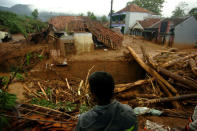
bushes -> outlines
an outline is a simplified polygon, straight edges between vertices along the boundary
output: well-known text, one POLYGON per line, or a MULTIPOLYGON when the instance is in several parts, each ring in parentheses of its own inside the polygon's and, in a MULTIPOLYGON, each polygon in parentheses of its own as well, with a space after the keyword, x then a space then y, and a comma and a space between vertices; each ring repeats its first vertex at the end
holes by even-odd
POLYGON ((8 31, 13 34, 17 33, 21 33, 22 34, 26 37, 27 37, 28 33, 40 32, 42 29, 46 28, 47 24, 42 22, 38 20, 33 19, 32 17, 26 16, 19 16, 15 14, 10 12, 0 11, 0 22, 1 24, 0 29, 4 29, 4 31, 6 27, 8 31))

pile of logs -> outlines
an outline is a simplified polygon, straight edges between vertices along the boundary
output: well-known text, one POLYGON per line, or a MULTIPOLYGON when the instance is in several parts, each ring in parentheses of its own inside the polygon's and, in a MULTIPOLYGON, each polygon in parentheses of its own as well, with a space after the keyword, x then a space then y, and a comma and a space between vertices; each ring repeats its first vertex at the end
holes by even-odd
POLYGON ((196 72, 197 68, 197 60, 196 62, 197 57, 197 53, 187 53, 172 52, 173 56, 169 55, 169 52, 163 52, 159 55, 155 56, 154 59, 148 53, 145 48, 141 46, 142 53, 143 55, 143 59, 140 58, 131 47, 127 47, 131 55, 140 66, 145 70, 147 74, 151 76, 149 79, 141 80, 133 83, 127 84, 122 84, 118 86, 115 90, 116 93, 122 95, 119 93, 126 91, 131 90, 131 88, 149 83, 153 88, 155 90, 160 93, 153 94, 149 95, 145 94, 146 95, 136 95, 136 99, 138 105, 144 106, 148 106, 152 104, 160 103, 171 102, 173 106, 177 109, 178 109, 182 108, 181 104, 197 104, 195 101, 191 101, 192 99, 196 99, 197 97, 197 93, 195 93, 197 89, 197 79, 196 81, 197 76, 196 72), (145 98, 147 99, 141 99, 141 97, 145 98), (165 54, 168 53, 167 55, 165 54), (153 86, 156 85, 158 86, 153 86))

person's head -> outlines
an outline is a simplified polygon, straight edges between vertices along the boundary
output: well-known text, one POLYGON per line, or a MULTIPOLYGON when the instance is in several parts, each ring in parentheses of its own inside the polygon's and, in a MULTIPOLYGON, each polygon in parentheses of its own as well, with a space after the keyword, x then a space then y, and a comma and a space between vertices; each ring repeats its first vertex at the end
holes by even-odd
POLYGON ((99 72, 95 72, 91 74, 88 80, 89 82, 90 87, 90 91, 94 96, 99 104, 109 104, 111 99, 112 99, 114 92, 114 82, 113 78, 109 73, 100 71, 99 72))

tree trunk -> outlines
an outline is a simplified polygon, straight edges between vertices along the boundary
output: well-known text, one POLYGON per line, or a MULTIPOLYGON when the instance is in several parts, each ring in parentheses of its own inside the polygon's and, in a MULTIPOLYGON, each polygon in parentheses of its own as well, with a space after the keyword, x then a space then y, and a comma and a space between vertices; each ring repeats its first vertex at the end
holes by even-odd
POLYGON ((196 75, 197 75, 197 70, 196 61, 195 60, 191 58, 189 61, 189 63, 193 73, 196 75))
POLYGON ((170 84, 167 82, 169 81, 167 81, 159 74, 153 69, 143 62, 141 59, 135 52, 132 48, 128 46, 129 47, 127 47, 131 54, 134 58, 144 70, 145 70, 154 77, 154 78, 159 80, 165 84, 168 88, 169 89, 174 93, 177 94, 177 90, 170 84))
POLYGON ((184 95, 171 97, 162 98, 158 99, 154 99, 146 101, 145 104, 149 104, 158 103, 167 102, 181 100, 185 100, 193 98, 197 98, 197 94, 188 94, 184 95))
POLYGON ((197 90, 197 83, 194 82, 181 76, 171 72, 163 68, 159 68, 158 66, 158 71, 167 76, 173 79, 178 81, 183 84, 187 85, 191 88, 195 90, 197 90))
POLYGON ((192 58, 196 56, 197 56, 197 53, 193 53, 195 54, 188 55, 182 58, 174 59, 163 64, 162 67, 164 68, 169 67, 176 64, 176 63, 187 60, 188 59, 192 58))

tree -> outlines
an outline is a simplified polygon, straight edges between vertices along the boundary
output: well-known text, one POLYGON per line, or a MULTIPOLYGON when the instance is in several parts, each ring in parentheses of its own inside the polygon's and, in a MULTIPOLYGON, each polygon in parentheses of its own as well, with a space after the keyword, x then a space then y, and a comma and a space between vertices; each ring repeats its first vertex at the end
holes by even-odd
POLYGON ((37 9, 34 9, 33 13, 32 11, 32 17, 33 15, 34 19, 37 19, 39 14, 37 9))
POLYGON ((79 16, 84 16, 84 14, 82 13, 80 13, 79 16))
POLYGON ((107 17, 104 15, 101 17, 101 20, 103 23, 108 21, 107 17))
POLYGON ((182 2, 178 4, 175 9, 172 13, 172 17, 182 17, 186 15, 185 11, 187 6, 188 6, 188 4, 184 2, 182 2))
POLYGON ((93 12, 88 11, 87 14, 88 17, 93 20, 97 20, 97 17, 95 16, 93 12))
POLYGON ((162 7, 163 9, 163 2, 164 4, 165 0, 134 0, 132 1, 127 3, 127 6, 131 4, 135 4, 139 6, 140 7, 144 8, 157 14, 161 14, 162 9, 161 11, 162 7))
POLYGON ((193 8, 189 11, 189 13, 190 15, 195 17, 197 20, 197 7, 193 8))

